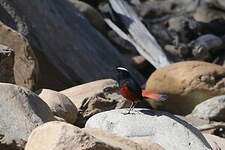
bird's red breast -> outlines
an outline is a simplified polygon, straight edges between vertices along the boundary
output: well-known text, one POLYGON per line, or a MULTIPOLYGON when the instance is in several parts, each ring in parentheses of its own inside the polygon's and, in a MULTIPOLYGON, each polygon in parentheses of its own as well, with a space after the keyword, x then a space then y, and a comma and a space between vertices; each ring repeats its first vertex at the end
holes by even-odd
POLYGON ((122 96, 129 100, 134 101, 138 99, 136 98, 137 96, 132 93, 132 90, 131 92, 127 86, 122 86, 124 87, 121 87, 119 91, 122 96))

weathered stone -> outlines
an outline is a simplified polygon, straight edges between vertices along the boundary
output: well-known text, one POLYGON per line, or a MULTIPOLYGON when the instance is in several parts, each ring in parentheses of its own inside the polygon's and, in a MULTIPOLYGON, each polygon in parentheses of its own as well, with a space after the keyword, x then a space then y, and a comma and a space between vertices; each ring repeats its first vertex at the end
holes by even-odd
POLYGON ((186 61, 184 62, 176 63, 157 70, 151 75, 147 82, 146 87, 146 91, 153 91, 159 93, 163 93, 168 94, 169 97, 167 101, 162 102, 150 101, 153 107, 165 110, 172 112, 176 114, 187 114, 191 113, 195 106, 200 103, 208 99, 217 95, 225 94, 225 69, 221 66, 204 62, 196 61, 186 61))
POLYGON ((63 91, 61 91, 61 93, 69 97, 73 103, 77 106, 79 113, 78 118, 78 122, 75 124, 79 126, 84 126, 86 120, 95 114, 96 114, 103 111, 111 110, 117 108, 121 108, 130 106, 130 102, 127 102, 125 98, 124 98, 119 94, 118 93, 118 89, 117 82, 113 80, 109 79, 104 79, 106 80, 100 80, 84 84, 67 89, 63 91))
MULTIPOLYGON (((1 81, 4 82, 17 83, 15 84, 23 86, 30 89, 36 88, 35 87, 37 83, 38 67, 38 65, 37 60, 33 53, 33 51, 30 46, 27 40, 19 33, 15 31, 9 27, 0 22, 0 44, 6 46, 12 50, 13 50, 14 57, 10 58, 10 63, 11 63, 10 67, 6 70, 1 68, 1 73, 3 73, 2 77, 1 75, 1 81), (8 72, 10 71, 9 75, 8 73, 7 76, 9 77, 5 77, 4 72, 8 72), (3 78, 10 78, 8 79, 2 79, 3 78)), ((1 64, 1 67, 3 67, 3 64, 1 64)), ((1 63, 3 63, 2 61, 1 59, 1 63)))
POLYGON ((28 140, 25 150, 40 150, 44 149, 49 150, 156 150, 151 148, 144 149, 141 145, 120 137, 106 133, 100 130, 93 129, 87 130, 88 129, 83 130, 79 128, 66 123, 54 121, 55 122, 50 122, 43 125, 39 127, 34 130, 33 131, 28 140))
POLYGON ((38 126, 46 122, 54 120, 53 115, 47 104, 42 101, 37 95, 27 89, 15 85, 3 83, 0 83, 0 140, 0 150, 19 150, 23 149, 28 138, 32 130, 38 126))
POLYGON ((171 150, 177 149, 188 150, 196 149, 207 150, 211 148, 201 133, 195 128, 189 124, 182 120, 169 113, 156 111, 145 109, 134 109, 131 114, 123 114, 128 111, 124 109, 118 109, 111 111, 103 112, 95 115, 88 120, 86 124, 86 128, 99 128, 118 135, 124 137, 134 138, 137 137, 147 137, 149 143, 156 143, 166 149, 171 150))
POLYGON ((62 119, 69 123, 75 123, 75 122, 77 118, 77 114, 78 112, 76 107, 67 96, 66 96, 61 93, 48 89, 43 89, 38 92, 39 97, 42 98, 43 101, 47 103, 54 115, 59 116, 57 117, 64 118, 62 119))
POLYGON ((197 105, 194 109, 190 115, 193 116, 198 117, 203 119, 207 119, 212 121, 225 121, 225 96, 223 95, 221 96, 217 96, 207 100, 197 105))
POLYGON ((124 150, 143 150, 141 149, 148 150, 164 150, 160 145, 156 144, 149 144, 149 142, 146 146, 146 143, 142 143, 136 144, 139 142, 133 142, 132 140, 118 136, 114 134, 112 134, 108 132, 106 132, 100 129, 94 128, 85 128, 82 130, 88 133, 98 139, 105 142, 106 143, 110 145, 114 145, 118 147, 119 149, 124 150))

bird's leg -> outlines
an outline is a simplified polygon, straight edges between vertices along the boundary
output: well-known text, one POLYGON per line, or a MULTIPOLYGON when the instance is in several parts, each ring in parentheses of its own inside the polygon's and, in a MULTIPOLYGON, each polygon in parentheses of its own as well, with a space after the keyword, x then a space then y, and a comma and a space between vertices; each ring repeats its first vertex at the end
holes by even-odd
POLYGON ((130 112, 135 104, 132 100, 132 103, 129 109, 127 114, 130 114, 130 112))
POLYGON ((138 102, 133 102, 134 104, 131 109, 131 111, 134 109, 138 102))

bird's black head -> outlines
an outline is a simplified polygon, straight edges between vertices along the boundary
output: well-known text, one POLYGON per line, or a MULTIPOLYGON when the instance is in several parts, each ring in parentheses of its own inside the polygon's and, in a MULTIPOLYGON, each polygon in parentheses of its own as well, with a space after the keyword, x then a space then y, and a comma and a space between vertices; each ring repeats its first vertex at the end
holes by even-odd
POLYGON ((117 80, 120 81, 126 79, 130 77, 130 75, 129 71, 125 68, 121 67, 117 67, 116 69, 117 73, 117 80))

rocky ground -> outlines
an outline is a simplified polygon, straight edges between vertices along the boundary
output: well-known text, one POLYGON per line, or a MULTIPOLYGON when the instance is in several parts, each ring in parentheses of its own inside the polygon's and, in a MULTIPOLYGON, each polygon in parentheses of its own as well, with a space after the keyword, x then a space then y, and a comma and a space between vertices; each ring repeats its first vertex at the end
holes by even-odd
POLYGON ((0 0, 0 150, 211 150, 225 150, 225 66, 225 1, 219 0, 90 0, 0 0), (143 89, 150 92, 163 93, 169 97, 166 101, 156 101, 149 99, 136 107, 130 114, 125 114, 131 103, 119 94, 115 68, 121 66, 127 68, 143 89))

